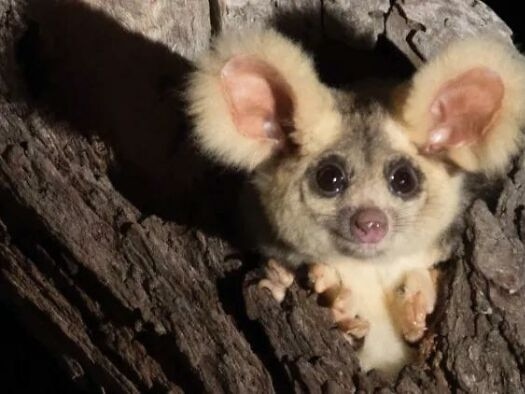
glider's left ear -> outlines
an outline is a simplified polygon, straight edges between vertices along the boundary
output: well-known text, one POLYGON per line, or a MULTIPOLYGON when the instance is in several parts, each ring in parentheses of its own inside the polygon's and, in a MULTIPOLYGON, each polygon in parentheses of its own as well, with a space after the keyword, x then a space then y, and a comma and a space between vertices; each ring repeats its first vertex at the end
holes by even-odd
POLYGON ((509 44, 489 39, 467 39, 453 44, 419 70, 414 77, 402 110, 402 116, 407 125, 410 137, 426 155, 443 155, 466 171, 477 171, 491 174, 503 171, 510 160, 522 144, 523 136, 521 129, 525 124, 525 62, 523 57, 509 44))
POLYGON ((189 112, 192 116, 196 140, 202 150, 224 164, 248 171, 253 170, 267 160, 293 153, 307 155, 322 149, 336 139, 340 129, 340 116, 331 92, 318 78, 312 59, 296 44, 275 31, 253 29, 224 34, 216 39, 214 47, 201 58, 190 78, 186 93, 189 112))

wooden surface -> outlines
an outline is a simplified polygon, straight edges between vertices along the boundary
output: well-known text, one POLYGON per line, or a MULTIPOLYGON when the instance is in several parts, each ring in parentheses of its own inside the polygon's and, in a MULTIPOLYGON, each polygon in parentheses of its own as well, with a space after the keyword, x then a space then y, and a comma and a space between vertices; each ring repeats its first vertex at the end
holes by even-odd
POLYGON ((410 72, 409 61, 417 66, 451 37, 490 30, 509 37, 510 31, 483 3, 458 0, 402 1, 279 1, 224 0, 220 1, 89 1, 91 8, 79 2, 43 0, 39 2, 0 0, 0 300, 23 325, 58 360, 79 390, 115 392, 368 392, 382 387, 383 392, 523 392, 525 375, 524 207, 525 201, 525 170, 519 162, 501 187, 501 195, 477 201, 467 215, 468 226, 454 260, 449 262, 431 338, 424 343, 427 359, 404 370, 397 382, 387 383, 377 374, 361 374, 351 347, 331 325, 327 311, 317 305, 315 298, 296 284, 281 306, 256 286, 258 257, 238 252, 231 224, 240 177, 214 167, 194 151, 178 94, 195 55, 206 46, 211 33, 242 25, 275 24, 316 53, 324 78, 332 82, 362 75, 345 71, 341 48, 376 49, 375 55, 389 58, 369 70, 382 74, 410 72))

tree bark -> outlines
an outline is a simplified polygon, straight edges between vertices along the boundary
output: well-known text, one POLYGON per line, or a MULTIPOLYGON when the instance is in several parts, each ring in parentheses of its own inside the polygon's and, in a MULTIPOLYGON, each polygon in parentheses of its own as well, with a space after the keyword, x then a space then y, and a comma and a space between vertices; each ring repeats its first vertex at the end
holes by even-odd
MULTIPOLYGON (((23 326, 53 354, 64 361, 65 370, 80 389, 116 392, 368 392, 379 388, 383 392, 523 392, 525 375, 525 265, 525 167, 518 160, 495 197, 476 201, 466 215, 468 225, 455 258, 446 265, 439 306, 433 319, 432 334, 422 342, 423 360, 404 369, 396 382, 387 382, 377 373, 362 374, 350 344, 331 326, 328 314, 305 289, 295 284, 281 306, 256 285, 258 257, 237 251, 231 225, 239 176, 222 172, 197 154, 187 134, 189 127, 177 94, 196 54, 206 46, 211 34, 240 25, 275 24, 316 53, 319 66, 331 61, 322 50, 329 46, 373 50, 382 57, 397 52, 391 68, 409 72, 407 59, 416 67, 450 38, 490 30, 510 39, 510 30, 484 3, 457 0, 401 1, 283 1, 253 2, 246 0, 203 1, 57 1, 0 0, 0 300, 18 316, 23 326)), ((380 62, 379 73, 390 74, 380 62)), ((358 71, 343 78, 362 75, 358 71)))

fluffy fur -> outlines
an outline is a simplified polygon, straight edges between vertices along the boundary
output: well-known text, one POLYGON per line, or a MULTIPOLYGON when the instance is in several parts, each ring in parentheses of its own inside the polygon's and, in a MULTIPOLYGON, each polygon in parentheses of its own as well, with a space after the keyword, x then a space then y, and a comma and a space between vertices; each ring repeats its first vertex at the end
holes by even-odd
MULTIPOLYGON (((199 63, 189 85, 188 98, 195 123, 195 134, 203 150, 225 164, 253 171, 243 201, 247 231, 255 236, 260 251, 292 270, 302 263, 313 264, 315 273, 311 276, 316 292, 334 295, 332 309, 335 320, 350 338, 365 337, 358 354, 364 369, 378 368, 393 375, 414 355, 406 343, 420 340, 426 329, 425 318, 434 308, 436 293, 430 269, 449 255, 448 233, 467 202, 464 181, 469 170, 492 174, 503 169, 521 144, 521 127, 525 122, 525 70, 522 58, 505 44, 472 39, 454 44, 417 72, 404 95, 396 95, 394 108, 385 108, 382 101, 347 90, 330 90, 319 82, 309 58, 294 44, 273 31, 255 31, 233 36, 223 36, 199 63), (221 81, 221 72, 231 59, 240 56, 248 56, 265 64, 286 81, 293 106, 292 133, 286 137, 285 149, 275 150, 266 139, 255 138, 237 129, 221 81), (448 148, 438 153, 421 149, 428 143, 430 128, 430 108, 438 93, 446 90, 448 82, 476 67, 484 67, 498 74, 495 81, 503 81, 503 99, 494 98, 498 110, 474 144, 448 148), (379 242, 369 243, 359 239, 354 230, 356 214, 371 207, 384 215, 388 229, 379 242), (343 174, 346 184, 334 195, 327 195, 320 190, 319 177, 327 162, 343 174), (400 162, 412 172, 417 186, 410 195, 401 195, 392 189, 392 171, 400 162)), ((289 280, 282 280, 282 270, 275 270, 275 260, 271 272, 281 272, 274 283, 262 282, 281 298, 289 280)), ((486 73, 472 82, 475 88, 490 99, 495 89, 486 89, 486 73)), ((470 120, 468 109, 474 108, 473 118, 484 112, 471 96, 465 119, 470 120)), ((471 92, 459 83, 457 87, 463 96, 471 92)), ((259 90, 249 99, 256 100, 261 97, 259 90)))
POLYGON ((198 70, 189 81, 188 98, 190 105, 189 113, 195 118, 195 133, 202 147, 206 152, 225 164, 232 165, 239 168, 251 170, 270 156, 274 150, 274 144, 266 140, 255 140, 240 134, 233 123, 221 85, 221 72, 229 60, 238 55, 251 56, 272 66, 288 83, 292 90, 294 106, 294 123, 296 132, 289 137, 301 146, 302 153, 306 155, 314 153, 335 140, 339 118, 333 110, 333 100, 327 88, 319 82, 311 60, 303 52, 300 48, 287 39, 272 31, 252 31, 226 35, 216 42, 212 51, 204 55, 198 62, 198 70))
POLYGON ((368 321, 370 328, 366 335, 364 345, 358 349, 358 356, 362 367, 366 370, 376 368, 393 377, 406 363, 414 358, 416 351, 409 347, 400 332, 401 328, 406 322, 400 321, 405 318, 405 302, 419 292, 423 294, 425 306, 424 316, 433 310, 435 302, 435 293, 429 268, 441 257, 426 250, 412 252, 393 260, 375 265, 359 259, 342 259, 329 262, 338 271, 343 285, 352 291, 352 298, 347 307, 352 311, 346 316, 357 316, 368 321))
POLYGON ((451 159, 467 171, 480 171, 490 173, 497 173, 503 170, 512 154, 516 153, 523 142, 520 126, 525 123, 525 63, 517 51, 507 43, 488 37, 480 38, 470 38, 453 43, 418 71, 414 77, 404 108, 404 118, 407 124, 411 138, 418 146, 423 146, 427 141, 430 124, 429 108, 440 87, 449 80, 462 73, 477 67, 485 67, 497 73, 502 80, 504 87, 503 102, 496 121, 487 132, 483 140, 476 144, 454 148, 448 153, 451 159))

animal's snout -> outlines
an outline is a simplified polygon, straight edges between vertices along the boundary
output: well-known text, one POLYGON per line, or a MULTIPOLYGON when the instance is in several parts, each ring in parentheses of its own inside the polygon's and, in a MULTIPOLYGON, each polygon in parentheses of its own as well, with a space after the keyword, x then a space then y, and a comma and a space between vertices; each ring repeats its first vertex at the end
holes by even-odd
POLYGON ((385 213, 377 207, 369 207, 367 208, 361 208, 352 215, 350 219, 350 229, 353 236, 361 243, 378 243, 384 238, 388 231, 388 219, 385 213))

